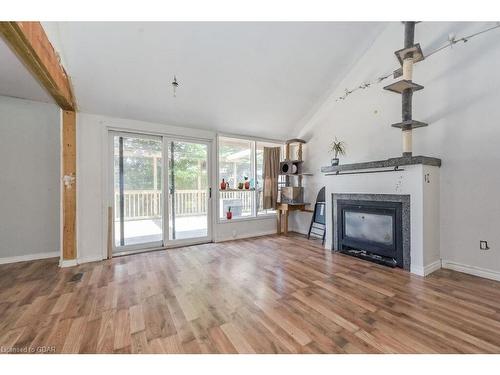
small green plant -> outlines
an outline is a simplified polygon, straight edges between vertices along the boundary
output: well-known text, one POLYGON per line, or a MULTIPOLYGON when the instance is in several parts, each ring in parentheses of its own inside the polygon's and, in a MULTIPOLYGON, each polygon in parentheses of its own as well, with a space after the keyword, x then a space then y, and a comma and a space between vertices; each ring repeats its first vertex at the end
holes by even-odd
POLYGON ((337 159, 339 155, 345 156, 346 152, 346 144, 344 141, 340 141, 335 137, 334 141, 330 144, 329 151, 334 154, 334 158, 337 159))

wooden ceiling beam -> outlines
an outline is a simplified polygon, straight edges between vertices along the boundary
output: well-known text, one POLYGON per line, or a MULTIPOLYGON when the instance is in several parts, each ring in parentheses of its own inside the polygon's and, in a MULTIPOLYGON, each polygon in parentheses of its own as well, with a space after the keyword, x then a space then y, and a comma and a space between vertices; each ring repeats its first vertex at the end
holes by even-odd
POLYGON ((66 72, 60 62, 58 56, 48 38, 40 22, 20 22, 11 21, 7 22, 0 22, 0 34, 6 42, 35 77, 46 89, 60 107, 64 110, 75 111, 76 105, 72 90, 71 82, 66 72))

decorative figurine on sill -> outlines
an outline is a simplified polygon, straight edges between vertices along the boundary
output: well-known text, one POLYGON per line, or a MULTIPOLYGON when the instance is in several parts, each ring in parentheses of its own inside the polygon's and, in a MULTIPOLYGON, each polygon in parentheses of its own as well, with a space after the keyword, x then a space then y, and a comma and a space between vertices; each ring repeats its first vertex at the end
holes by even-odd
POLYGON ((223 178, 221 183, 220 184, 220 188, 221 190, 225 190, 227 186, 227 181, 226 183, 224 178, 223 178))
POLYGON ((244 183, 243 182, 239 182, 238 185, 238 189, 242 190, 244 187, 244 183))
POLYGON ((228 211, 226 212, 226 216, 227 220, 231 220, 232 218, 232 216, 231 207, 228 207, 228 211))
POLYGON ((250 182, 248 178, 248 177, 245 176, 244 179, 244 187, 246 190, 250 189, 250 182))

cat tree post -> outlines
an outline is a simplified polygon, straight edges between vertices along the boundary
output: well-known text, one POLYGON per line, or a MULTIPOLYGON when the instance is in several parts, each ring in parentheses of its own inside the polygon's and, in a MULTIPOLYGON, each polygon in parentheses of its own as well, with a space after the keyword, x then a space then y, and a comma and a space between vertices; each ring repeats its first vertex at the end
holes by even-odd
MULTIPOLYGON (((404 122, 412 119, 412 98, 413 92, 411 88, 406 88, 402 94, 402 121, 404 122)), ((403 156, 412 156, 412 130, 411 126, 402 126, 403 156)), ((403 58, 403 80, 412 81, 413 59, 413 53, 409 52, 403 58)), ((412 47, 414 43, 414 38, 415 22, 405 22, 404 48, 408 49, 412 47)))
POLYGON ((404 157, 412 157, 412 143, 413 129, 419 127, 428 125, 419 121, 413 120, 412 115, 412 102, 413 92, 423 89, 424 87, 413 82, 413 65, 418 62, 423 60, 424 58, 419 44, 414 44, 415 21, 408 21, 404 23, 404 48, 395 52, 396 55, 401 65, 401 69, 397 71, 400 77, 402 74, 402 79, 384 87, 384 89, 401 94, 402 98, 402 122, 391 125, 402 130, 402 153, 404 157))

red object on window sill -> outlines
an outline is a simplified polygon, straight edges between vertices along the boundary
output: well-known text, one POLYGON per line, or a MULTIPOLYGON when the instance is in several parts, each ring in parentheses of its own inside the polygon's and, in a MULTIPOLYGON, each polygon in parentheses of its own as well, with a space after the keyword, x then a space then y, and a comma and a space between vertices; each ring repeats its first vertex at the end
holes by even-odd
POLYGON ((227 213, 226 211, 226 216, 227 220, 231 220, 232 218, 232 212, 228 211, 227 213))

